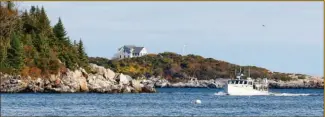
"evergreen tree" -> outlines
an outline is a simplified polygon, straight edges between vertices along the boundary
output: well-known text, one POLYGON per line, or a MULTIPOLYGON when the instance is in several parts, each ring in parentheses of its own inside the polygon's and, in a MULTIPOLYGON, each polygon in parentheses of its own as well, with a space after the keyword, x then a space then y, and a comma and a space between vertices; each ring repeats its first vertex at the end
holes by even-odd
POLYGON ((76 47, 78 47, 78 45, 76 41, 77 40, 74 40, 73 45, 76 47))
POLYGON ((36 17, 40 16, 40 12, 41 14, 39 7, 37 5, 36 8, 35 13, 36 17))
POLYGON ((79 62, 80 66, 81 67, 86 67, 88 64, 88 57, 85 51, 82 40, 80 38, 78 46, 78 56, 80 63, 79 62))
POLYGON ((32 67, 34 70, 41 69, 43 73, 38 75, 45 75, 58 73, 59 69, 60 69, 62 64, 68 69, 73 70, 77 68, 82 66, 87 67, 88 62, 86 52, 85 54, 83 44, 81 41, 81 47, 76 41, 73 43, 71 42, 63 25, 61 18, 59 18, 58 22, 53 28, 50 24, 50 20, 49 20, 44 7, 32 6, 29 11, 25 10, 22 14, 15 13, 13 6, 15 4, 8 4, 9 2, 0 2, 4 3, 1 8, 8 9, 8 10, 12 9, 12 15, 18 16, 16 21, 19 28, 15 28, 15 35, 7 34, 9 35, 0 35, 0 68, 3 73, 5 68, 9 70, 5 73, 10 73, 12 68, 18 70, 22 69, 25 76, 29 74, 28 72, 32 67), (25 66, 23 70, 21 66, 25 66))
POLYGON ((29 19, 29 15, 27 11, 28 10, 25 10, 22 15, 22 20, 25 24, 29 19))
POLYGON ((15 5, 11 2, 13 1, 7 1, 7 9, 12 10, 13 10, 14 6, 15 5))
POLYGON ((67 33, 66 33, 65 29, 61 20, 61 18, 59 18, 58 23, 54 26, 53 31, 55 35, 58 39, 59 41, 64 42, 62 41, 66 42, 67 40, 67 36, 66 38, 67 33))
POLYGON ((23 50, 20 40, 19 36, 17 34, 13 34, 13 36, 12 36, 10 44, 11 46, 8 50, 8 54, 7 61, 9 65, 10 66, 15 69, 18 70, 20 70, 22 68, 24 60, 23 62, 23 50))
POLYGON ((44 31, 44 34, 49 34, 45 36, 47 36, 51 35, 51 29, 50 22, 47 15, 45 10, 44 7, 41 7, 40 15, 39 17, 40 29, 43 33, 44 31))
POLYGON ((36 7, 35 6, 31 6, 30 13, 32 15, 34 15, 36 10, 36 7))

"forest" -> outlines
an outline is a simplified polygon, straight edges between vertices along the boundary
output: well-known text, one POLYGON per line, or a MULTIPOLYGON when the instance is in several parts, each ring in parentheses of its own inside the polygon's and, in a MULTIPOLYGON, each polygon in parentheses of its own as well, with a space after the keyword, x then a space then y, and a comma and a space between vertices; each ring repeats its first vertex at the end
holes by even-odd
POLYGON ((83 43, 81 39, 78 41, 74 40, 73 42, 69 37, 64 27, 63 22, 59 17, 57 23, 53 26, 50 25, 50 21, 44 8, 45 7, 33 6, 29 9, 24 9, 24 10, 17 8, 13 2, 4 2, 0 1, 0 18, 1 22, 0 29, 1 34, 0 37, 0 71, 5 73, 25 76, 38 77, 44 76, 45 77, 51 74, 57 74, 60 72, 64 72, 68 69, 73 70, 80 68, 84 68, 85 70, 89 70, 89 66, 87 54, 85 52, 83 43))

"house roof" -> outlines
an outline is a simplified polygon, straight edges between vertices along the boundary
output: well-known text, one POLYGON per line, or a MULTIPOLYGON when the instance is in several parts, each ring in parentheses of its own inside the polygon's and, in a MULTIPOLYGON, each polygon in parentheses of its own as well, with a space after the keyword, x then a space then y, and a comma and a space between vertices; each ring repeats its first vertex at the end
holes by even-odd
POLYGON ((131 53, 132 48, 133 49, 133 53, 140 53, 141 51, 144 47, 139 47, 132 45, 123 45, 125 46, 121 47, 121 49, 124 48, 122 49, 126 51, 124 52, 131 53))

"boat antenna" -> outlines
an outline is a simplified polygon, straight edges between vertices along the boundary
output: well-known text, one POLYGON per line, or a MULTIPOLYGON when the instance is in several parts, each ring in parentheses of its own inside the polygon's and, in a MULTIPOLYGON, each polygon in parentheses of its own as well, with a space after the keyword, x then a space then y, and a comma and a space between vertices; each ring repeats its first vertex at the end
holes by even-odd
POLYGON ((248 65, 249 68, 248 73, 250 78, 250 67, 248 65))
POLYGON ((241 65, 240 67, 239 80, 240 80, 242 75, 240 74, 242 74, 241 71, 241 65))
POLYGON ((235 76, 234 76, 236 80, 237 72, 236 74, 237 71, 235 66, 235 76))

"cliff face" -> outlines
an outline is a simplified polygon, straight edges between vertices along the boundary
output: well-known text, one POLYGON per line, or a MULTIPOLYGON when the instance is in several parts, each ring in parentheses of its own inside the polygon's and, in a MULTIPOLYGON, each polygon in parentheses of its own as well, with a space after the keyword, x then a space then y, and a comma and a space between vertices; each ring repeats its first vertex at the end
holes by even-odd
POLYGON ((29 92, 39 92, 64 93, 85 92, 108 93, 142 93, 140 92, 151 93, 156 92, 153 84, 149 84, 141 81, 133 79, 129 76, 121 73, 116 73, 109 69, 105 69, 104 67, 98 66, 94 64, 90 64, 92 73, 87 73, 84 69, 80 69, 73 71, 68 70, 67 72, 56 75, 52 75, 46 78, 32 78, 30 77, 24 78, 20 76, 14 76, 0 73, 1 83, 1 92, 4 93, 29 92))

